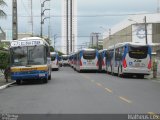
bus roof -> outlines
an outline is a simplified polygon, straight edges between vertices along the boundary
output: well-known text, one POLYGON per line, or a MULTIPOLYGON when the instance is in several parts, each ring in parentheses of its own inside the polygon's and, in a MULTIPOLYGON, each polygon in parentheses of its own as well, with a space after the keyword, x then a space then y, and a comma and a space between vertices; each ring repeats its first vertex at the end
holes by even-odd
POLYGON ((117 48, 117 47, 121 47, 125 45, 129 45, 140 46, 149 46, 143 43, 139 43, 131 42, 122 42, 124 43, 119 43, 115 44, 115 47, 114 45, 110 46, 109 45, 109 49, 114 49, 114 47, 117 48))
POLYGON ((89 48, 85 48, 81 50, 88 51, 95 51, 96 49, 89 48))
POLYGON ((63 57, 68 57, 70 55, 60 55, 63 57))
POLYGON ((99 54, 100 53, 107 50, 108 49, 101 49, 103 50, 99 50, 99 54))
POLYGON ((56 52, 50 52, 50 54, 59 54, 56 52))

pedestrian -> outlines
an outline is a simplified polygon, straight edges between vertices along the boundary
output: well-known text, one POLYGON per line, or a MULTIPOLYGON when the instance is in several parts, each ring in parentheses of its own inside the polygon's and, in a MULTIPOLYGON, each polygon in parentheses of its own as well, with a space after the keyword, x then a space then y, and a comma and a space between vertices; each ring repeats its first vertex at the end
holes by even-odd
POLYGON ((8 81, 8 79, 10 75, 10 67, 8 65, 5 69, 4 74, 6 81, 7 83, 8 81))

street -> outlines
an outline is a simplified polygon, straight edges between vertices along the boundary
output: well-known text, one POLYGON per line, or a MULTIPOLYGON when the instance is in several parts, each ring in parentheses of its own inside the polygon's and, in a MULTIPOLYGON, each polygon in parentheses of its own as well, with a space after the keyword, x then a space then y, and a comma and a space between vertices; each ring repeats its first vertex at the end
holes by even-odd
POLYGON ((11 87, 1 90, 0 91, 0 113, 12 113, 16 114, 17 113, 28 114, 32 113, 33 114, 107 114, 114 113, 112 114, 121 113, 159 113, 160 109, 160 103, 159 105, 160 95, 160 83, 152 80, 147 79, 127 78, 121 78, 104 73, 79 73, 75 71, 69 67, 63 67, 58 71, 52 71, 52 79, 47 84, 35 83, 25 83, 21 85, 12 85, 11 87))

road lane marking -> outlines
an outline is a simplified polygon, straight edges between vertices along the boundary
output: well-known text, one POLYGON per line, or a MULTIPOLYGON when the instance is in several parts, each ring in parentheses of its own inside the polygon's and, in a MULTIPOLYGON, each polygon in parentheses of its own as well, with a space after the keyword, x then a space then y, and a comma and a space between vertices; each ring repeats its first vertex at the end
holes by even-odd
POLYGON ((120 96, 119 97, 120 99, 128 103, 132 103, 133 102, 129 100, 124 97, 120 96))
POLYGON ((96 83, 97 86, 102 87, 102 84, 98 83, 96 83))
POLYGON ((108 88, 105 88, 105 90, 111 93, 112 93, 112 90, 108 88))

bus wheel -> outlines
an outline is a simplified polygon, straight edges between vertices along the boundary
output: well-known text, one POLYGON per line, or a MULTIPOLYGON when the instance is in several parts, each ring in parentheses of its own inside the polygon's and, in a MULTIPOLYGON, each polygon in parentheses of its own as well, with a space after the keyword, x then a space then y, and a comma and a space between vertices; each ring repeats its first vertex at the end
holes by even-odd
POLYGON ((48 78, 48 80, 51 80, 51 75, 49 75, 48 78))
POLYGON ((119 66, 118 68, 118 77, 121 77, 120 71, 119 70, 119 66))
POLYGON ((20 80, 16 80, 16 84, 19 85, 21 85, 22 81, 20 80))
POLYGON ((122 71, 122 67, 121 70, 121 75, 120 73, 120 69, 118 67, 118 77, 123 77, 122 71))

